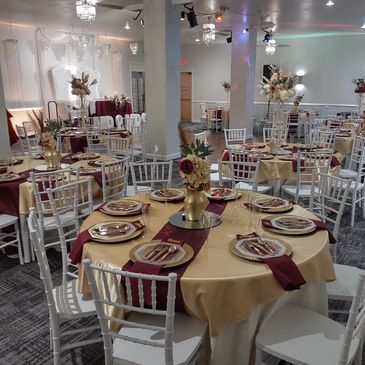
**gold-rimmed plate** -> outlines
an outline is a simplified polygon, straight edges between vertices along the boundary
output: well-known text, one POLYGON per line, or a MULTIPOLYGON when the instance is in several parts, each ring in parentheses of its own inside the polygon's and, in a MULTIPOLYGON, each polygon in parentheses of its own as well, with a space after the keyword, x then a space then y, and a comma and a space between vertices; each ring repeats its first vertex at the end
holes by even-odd
MULTIPOLYGON (((85 167, 81 166, 79 170, 80 175, 83 176, 90 175, 97 172, 100 172, 100 169, 92 167, 85 167)), ((76 170, 74 171, 70 172, 74 175, 76 174, 76 170)))
POLYGON ((83 152, 79 153, 77 153, 73 155, 72 154, 72 159, 77 160, 91 160, 96 159, 100 157, 100 155, 99 153, 91 152, 81 153, 83 152))
POLYGON ((24 160, 22 159, 16 158, 12 157, 14 158, 2 159, 0 159, 0 166, 4 166, 13 165, 21 164, 24 160))
POLYGON ((100 160, 92 161, 88 162, 89 165, 95 167, 99 167, 103 164, 110 164, 115 163, 121 161, 117 159, 111 159, 109 160, 100 160))
POLYGON ((133 222, 123 221, 111 221, 97 224, 92 227, 88 230, 93 240, 98 242, 105 243, 114 243, 123 242, 135 238, 143 233, 143 226, 137 228, 133 222))
POLYGON ((252 261, 261 262, 265 259, 282 256, 285 254, 289 256, 292 255, 292 249, 290 245, 284 241, 280 239, 270 237, 262 236, 256 237, 245 237, 240 239, 236 239, 232 240, 229 244, 229 248, 232 253, 242 258, 252 261))
POLYGON ((124 199, 124 200, 113 201, 105 203, 100 210, 101 211, 106 214, 116 216, 126 216, 135 215, 141 213, 141 212, 143 205, 140 201, 124 199))
POLYGON ((60 164, 60 168, 58 169, 49 169, 47 165, 45 164, 38 165, 34 167, 34 170, 39 171, 54 171, 64 169, 69 167, 70 165, 71 164, 61 163, 60 164))
POLYGON ((194 252, 192 248, 189 244, 185 243, 181 246, 181 245, 163 241, 157 240, 152 241, 146 242, 139 244, 132 248, 129 254, 130 258, 133 262, 141 262, 151 264, 163 265, 165 269, 166 268, 178 266, 183 264, 189 261, 194 256, 194 252), (172 253, 168 253, 169 248, 172 253), (165 258, 162 257, 167 253, 165 258), (156 257, 156 260, 153 258, 156 257))
POLYGON ((24 178, 24 176, 19 174, 13 173, 3 173, 5 174, 0 174, 0 182, 7 182, 16 181, 24 178))
POLYGON ((180 190, 181 189, 169 188, 162 188, 164 189, 159 189, 155 190, 150 193, 150 199, 163 202, 168 201, 181 200, 185 195, 184 191, 180 190))
POLYGON ((279 198, 271 197, 259 197, 252 201, 252 205, 253 205, 258 209, 264 212, 273 213, 279 213, 286 212, 292 209, 293 209, 293 204, 287 200, 279 198))
POLYGON ((207 198, 214 201, 225 201, 234 200, 240 198, 242 192, 238 192, 230 188, 220 187, 213 187, 207 192, 206 193, 207 198))
POLYGON ((304 217, 293 215, 279 215, 275 217, 265 217, 264 219, 270 221, 272 227, 264 227, 271 232, 288 235, 303 235, 308 234, 316 230, 316 226, 312 219, 304 217))

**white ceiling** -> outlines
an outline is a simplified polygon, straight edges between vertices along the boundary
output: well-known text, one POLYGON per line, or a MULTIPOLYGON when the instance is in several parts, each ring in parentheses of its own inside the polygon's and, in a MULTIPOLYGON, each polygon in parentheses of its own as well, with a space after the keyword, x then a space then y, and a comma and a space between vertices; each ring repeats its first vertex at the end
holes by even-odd
MULTIPOLYGON (((222 7, 228 8, 224 15, 224 21, 216 27, 222 29, 230 28, 234 24, 242 24, 243 28, 256 26, 260 28, 262 15, 265 22, 271 21, 277 25, 275 32, 279 38, 314 36, 344 33, 365 33, 360 27, 364 21, 365 13, 365 2, 361 0, 334 0, 335 5, 331 7, 325 6, 326 0, 196 0, 195 9, 196 13, 212 14, 222 7)), ((128 9, 140 8, 142 0, 101 0, 106 3, 127 8, 121 10, 97 7, 97 16, 96 21, 90 24, 85 24, 76 17, 74 0, 0 0, 0 21, 8 23, 21 24, 58 28, 69 31, 73 28, 88 33, 118 37, 122 39, 133 40, 143 40, 143 29, 139 21, 143 14, 135 21, 131 18, 138 14, 128 9), (128 32, 124 27, 126 21, 129 21, 131 28, 128 32)), ((207 16, 198 16, 199 26, 190 29, 187 21, 182 22, 182 40, 186 43, 193 42, 196 36, 201 30, 203 23, 207 21, 207 16)), ((264 33, 258 33, 260 37, 264 33)))

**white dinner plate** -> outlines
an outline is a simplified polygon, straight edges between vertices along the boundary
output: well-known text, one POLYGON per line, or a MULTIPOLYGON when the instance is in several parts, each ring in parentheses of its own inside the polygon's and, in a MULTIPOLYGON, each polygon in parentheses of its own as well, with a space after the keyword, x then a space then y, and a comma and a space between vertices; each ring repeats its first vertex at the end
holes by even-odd
MULTIPOLYGON (((50 170, 46 164, 40 164, 42 165, 38 165, 34 167, 34 170, 41 171, 53 171, 55 170, 50 170)), ((69 167, 71 165, 69 164, 61 163, 60 165, 60 169, 64 169, 69 167)))

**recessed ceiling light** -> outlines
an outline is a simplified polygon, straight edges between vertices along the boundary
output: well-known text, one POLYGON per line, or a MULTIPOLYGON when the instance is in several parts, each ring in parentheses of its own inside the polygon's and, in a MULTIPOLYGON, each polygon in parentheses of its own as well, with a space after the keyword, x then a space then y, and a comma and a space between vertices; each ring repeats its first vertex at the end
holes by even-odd
POLYGON ((127 21, 124 27, 127 31, 128 30, 130 29, 130 26, 128 22, 127 21))
POLYGON ((249 30, 250 29, 246 28, 242 30, 243 35, 244 34, 248 32, 249 30))
POLYGON ((326 3, 327 7, 328 5, 329 7, 334 5, 335 3, 331 0, 330 0, 326 3))
POLYGON ((200 42, 200 38, 198 36, 195 40, 195 42, 200 42))

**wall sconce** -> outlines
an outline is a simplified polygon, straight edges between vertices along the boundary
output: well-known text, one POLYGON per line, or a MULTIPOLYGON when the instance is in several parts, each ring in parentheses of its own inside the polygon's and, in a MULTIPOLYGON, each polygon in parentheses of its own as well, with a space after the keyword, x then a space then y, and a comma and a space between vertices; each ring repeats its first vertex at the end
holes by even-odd
POLYGON ((297 91, 300 91, 304 89, 303 78, 306 73, 302 70, 298 70, 296 73, 297 79, 297 85, 295 87, 297 91))
POLYGON ((138 43, 131 43, 130 45, 130 49, 133 55, 136 55, 138 52, 138 43))

